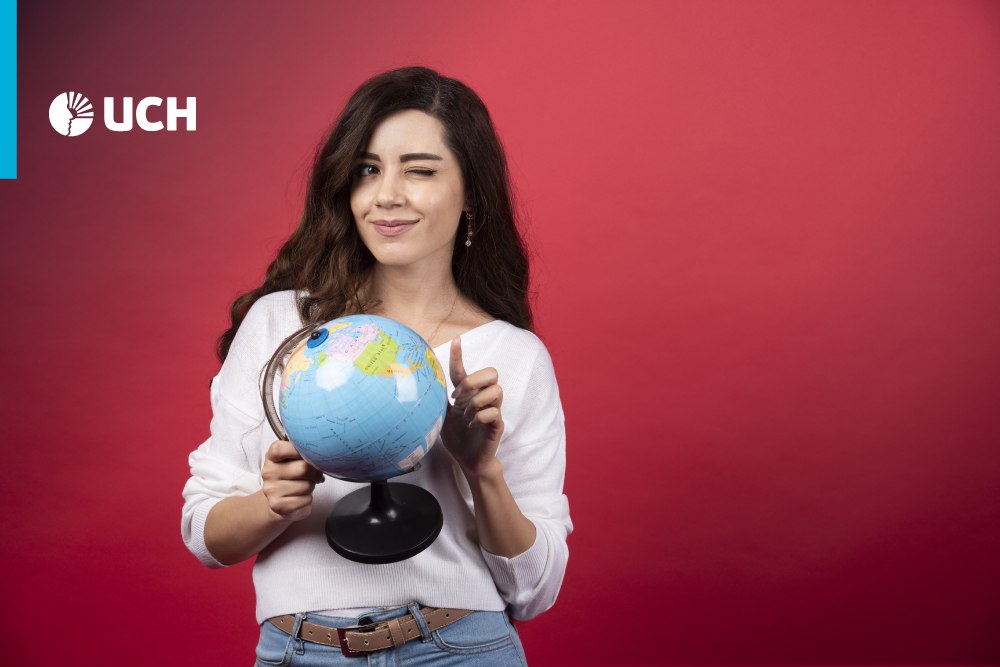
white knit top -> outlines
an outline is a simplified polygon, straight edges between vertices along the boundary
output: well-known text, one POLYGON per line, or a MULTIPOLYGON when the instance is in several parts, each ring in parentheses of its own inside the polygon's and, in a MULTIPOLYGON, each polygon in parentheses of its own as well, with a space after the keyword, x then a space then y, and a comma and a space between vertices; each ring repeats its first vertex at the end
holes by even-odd
MULTIPOLYGON (((329 478, 315 488, 311 516, 293 524, 257 556, 253 569, 257 621, 284 614, 356 608, 391 607, 414 601, 427 606, 497 611, 508 608, 513 617, 526 620, 553 606, 568 560, 566 538, 572 527, 563 486, 565 466, 564 417, 551 358, 542 342, 533 333, 496 319, 462 334, 463 361, 468 374, 489 366, 496 368, 503 393, 502 414, 505 427, 497 457, 503 462, 504 477, 521 511, 536 527, 536 541, 527 551, 509 559, 483 551, 478 543, 471 494, 463 476, 438 439, 417 471, 390 480, 412 483, 430 491, 441 505, 445 524, 434 543, 418 555, 396 563, 373 565, 356 563, 339 556, 326 543, 324 519, 338 499, 364 485, 329 478)), ((182 535, 186 546, 208 567, 223 566, 209 553, 204 540, 205 520, 211 508, 224 497, 250 494, 262 488, 260 473, 267 447, 277 438, 265 420, 258 387, 264 366, 283 339, 301 327, 293 291, 283 291, 261 297, 250 309, 235 336, 227 358, 211 385, 212 418, 209 438, 189 455, 191 475, 183 490, 182 535)), ((450 341, 434 349, 448 380, 448 396, 454 390, 448 370, 450 341)))

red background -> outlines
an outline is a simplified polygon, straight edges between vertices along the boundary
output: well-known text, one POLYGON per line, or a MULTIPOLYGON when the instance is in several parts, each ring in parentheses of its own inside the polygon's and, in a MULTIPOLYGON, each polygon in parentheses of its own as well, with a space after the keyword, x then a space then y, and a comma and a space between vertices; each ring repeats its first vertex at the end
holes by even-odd
POLYGON ((423 63, 470 83, 487 102, 507 147, 534 261, 538 330, 556 362, 570 441, 567 489, 576 526, 566 582, 556 608, 521 628, 532 664, 1000 662, 1000 298, 1000 4, 993 2, 638 2, 374 3, 295 2, 142 3, 21 2, 19 10, 19 179, 0 182, 5 445, 0 470, 3 664, 249 665, 255 636, 249 565, 209 572, 185 551, 178 532, 187 454, 207 436, 214 344, 234 295, 253 286, 299 216, 310 155, 324 130, 362 79, 392 66, 423 63), (102 97, 197 96, 197 132, 111 133, 97 120, 86 134, 69 140, 53 131, 46 116, 50 100, 68 89, 102 97))

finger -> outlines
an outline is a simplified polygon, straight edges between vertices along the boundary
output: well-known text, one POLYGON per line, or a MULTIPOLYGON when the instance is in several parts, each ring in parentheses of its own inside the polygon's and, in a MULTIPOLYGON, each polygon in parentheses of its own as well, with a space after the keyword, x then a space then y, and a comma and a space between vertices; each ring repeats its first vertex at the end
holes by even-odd
POLYGON ((449 374, 455 389, 451 396, 455 397, 459 392, 459 388, 466 375, 462 353, 461 341, 461 337, 459 336, 452 339, 450 349, 449 374))
POLYGON ((497 384, 499 379, 497 370, 493 367, 488 367, 466 375, 460 386, 456 384, 456 404, 460 404, 463 408, 473 396, 483 389, 491 385, 497 384))
POLYGON ((309 479, 316 484, 323 483, 326 479, 325 474, 320 470, 310 465, 310 470, 309 479))
POLYGON ((491 384, 481 390, 470 399, 470 404, 477 409, 481 409, 488 406, 501 407, 503 398, 503 391, 500 385, 496 384, 491 384))
POLYGON ((299 459, 297 460, 290 460, 277 464, 277 475, 279 479, 296 480, 313 480, 316 469, 304 460, 299 459))
POLYGON ((503 395, 501 386, 497 384, 492 384, 481 390, 469 399, 467 404, 464 408, 464 414, 468 417, 475 411, 481 410, 487 407, 493 407, 500 408, 502 404, 503 395))
POLYGON ((264 480, 277 482, 283 480, 305 480, 310 479, 311 474, 311 467, 308 463, 301 459, 288 459, 280 461, 274 461, 269 458, 265 462, 261 471, 261 475, 264 480))
POLYGON ((301 456, 292 443, 286 440, 278 440, 273 442, 268 449, 266 456, 267 459, 274 462, 279 462, 293 460, 301 460, 301 456))
POLYGON ((503 425, 500 411, 499 409, 492 407, 476 413, 469 422, 469 427, 477 425, 490 425, 494 427, 503 425))
POLYGON ((306 518, 311 512, 311 499, 307 497, 297 496, 283 497, 274 499, 273 503, 269 501, 269 505, 272 511, 285 519, 294 521, 306 518))
POLYGON ((315 487, 315 483, 311 481, 297 481, 293 482, 289 482, 288 490, 284 495, 289 497, 310 496, 312 495, 315 487))
POLYGON ((315 484, 322 483, 326 479, 324 473, 302 459, 292 459, 280 462, 268 461, 262 471, 263 478, 270 480, 300 480, 309 481, 315 484))
POLYGON ((314 482, 301 480, 280 480, 270 484, 269 489, 274 498, 307 496, 312 494, 315 486, 314 482))

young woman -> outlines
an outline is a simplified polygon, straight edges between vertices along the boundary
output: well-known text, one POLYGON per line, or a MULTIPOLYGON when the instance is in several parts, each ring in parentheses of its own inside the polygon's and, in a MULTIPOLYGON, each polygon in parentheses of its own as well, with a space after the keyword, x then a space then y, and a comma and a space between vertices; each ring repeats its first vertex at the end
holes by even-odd
POLYGON ((469 87, 426 68, 404 68, 373 77, 355 92, 316 156, 301 222, 268 269, 262 285, 234 301, 231 328, 220 337, 218 352, 223 365, 211 384, 211 437, 190 455, 191 476, 184 489, 182 532, 187 547, 208 567, 231 565, 256 556, 253 573, 261 633, 256 655, 258 665, 359 664, 359 656, 394 664, 525 664, 523 650, 508 615, 525 621, 553 606, 569 557, 565 540, 572 527, 563 488, 565 461, 564 419, 551 357, 533 331, 528 295, 528 261, 514 221, 505 157, 484 104, 469 87), (261 372, 282 341, 304 325, 356 313, 381 314, 411 327, 430 344, 445 370, 451 399, 441 437, 415 471, 395 479, 428 489, 441 505, 445 525, 432 545, 412 558, 391 564, 363 565, 338 556, 326 543, 323 521, 335 503, 360 485, 322 476, 267 427, 260 395, 261 372))

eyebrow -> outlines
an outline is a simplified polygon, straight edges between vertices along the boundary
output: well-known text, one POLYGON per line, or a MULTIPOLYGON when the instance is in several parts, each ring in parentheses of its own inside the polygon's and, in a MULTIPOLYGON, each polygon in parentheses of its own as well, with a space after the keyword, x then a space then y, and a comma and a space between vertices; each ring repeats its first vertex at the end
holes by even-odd
MULTIPOLYGON (((441 156, 431 153, 408 153, 400 155, 400 161, 404 162, 416 160, 444 160, 441 156)), ((364 159, 368 159, 377 161, 381 161, 381 158, 376 154, 368 152, 361 152, 360 157, 364 159)))

